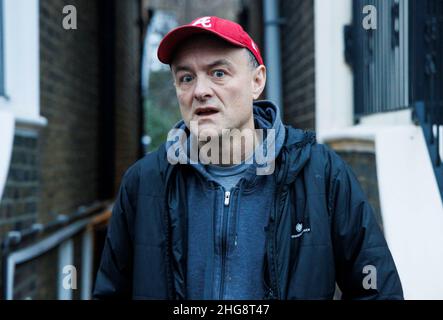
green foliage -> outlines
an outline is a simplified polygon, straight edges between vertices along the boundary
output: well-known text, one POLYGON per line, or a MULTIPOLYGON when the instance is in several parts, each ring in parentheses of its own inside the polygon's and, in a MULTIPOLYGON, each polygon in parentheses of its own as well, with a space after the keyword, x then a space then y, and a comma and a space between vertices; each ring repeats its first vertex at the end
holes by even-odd
POLYGON ((149 93, 144 102, 144 109, 145 113, 144 126, 145 133, 151 137, 151 143, 149 146, 149 151, 156 150, 166 139, 168 133, 181 118, 181 116, 176 97, 175 89, 173 85, 172 77, 169 71, 160 71, 158 72, 152 72, 150 76, 149 93))

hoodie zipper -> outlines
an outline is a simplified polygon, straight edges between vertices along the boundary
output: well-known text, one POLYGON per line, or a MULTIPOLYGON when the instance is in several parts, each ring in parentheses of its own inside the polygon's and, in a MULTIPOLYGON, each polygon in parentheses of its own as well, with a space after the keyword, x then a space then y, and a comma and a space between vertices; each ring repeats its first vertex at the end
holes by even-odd
POLYGON ((225 191, 224 204, 225 206, 229 206, 230 202, 230 193, 231 195, 230 191, 225 191))
POLYGON ((224 200, 223 219, 222 230, 221 253, 221 264, 220 283, 219 300, 223 299, 224 293, 225 264, 226 260, 227 248, 228 228, 229 208, 231 195, 231 191, 224 191, 224 200))

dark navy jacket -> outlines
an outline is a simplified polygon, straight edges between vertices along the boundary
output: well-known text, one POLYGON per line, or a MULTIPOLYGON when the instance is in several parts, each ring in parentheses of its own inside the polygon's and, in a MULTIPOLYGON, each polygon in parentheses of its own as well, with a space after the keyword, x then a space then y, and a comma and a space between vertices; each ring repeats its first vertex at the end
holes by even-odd
MULTIPOLYGON (((266 252, 263 279, 267 289, 264 299, 333 299, 336 282, 341 290, 343 299, 402 299, 403 295, 400 280, 392 257, 369 204, 355 176, 342 159, 326 146, 316 143, 314 134, 287 126, 285 142, 276 159, 276 168, 273 174, 277 186, 274 195, 268 195, 272 203, 269 222, 266 228, 266 252), (368 288, 368 270, 374 271, 372 279, 368 288)), ((186 178, 196 173, 189 165, 181 164, 172 165, 168 163, 164 144, 157 151, 147 155, 129 168, 123 179, 111 219, 94 290, 94 298, 162 299, 186 299, 187 217, 186 178)))

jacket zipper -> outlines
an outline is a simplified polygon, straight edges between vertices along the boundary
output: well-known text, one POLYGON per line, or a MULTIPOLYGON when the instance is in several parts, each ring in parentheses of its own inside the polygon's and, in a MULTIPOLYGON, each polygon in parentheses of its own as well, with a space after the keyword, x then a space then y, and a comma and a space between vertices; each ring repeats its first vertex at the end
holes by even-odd
POLYGON ((268 265, 270 277, 270 286, 269 290, 267 294, 269 299, 278 299, 278 286, 277 281, 278 281, 276 273, 277 267, 276 255, 275 250, 275 240, 274 242, 275 234, 275 223, 276 222, 272 221, 269 231, 268 248, 268 265))
POLYGON ((220 284, 219 299, 223 299, 224 291, 224 283, 225 261, 225 257, 227 249, 228 227, 228 221, 229 209, 231 193, 230 191, 225 191, 224 194, 224 203, 223 218, 222 233, 221 264, 221 271, 220 284))
MULTIPOLYGON (((270 241, 271 245, 271 258, 272 268, 273 272, 271 274, 274 278, 271 284, 272 289, 271 293, 276 299, 280 299, 279 280, 277 276, 278 264, 278 258, 276 252, 277 245, 276 234, 276 219, 274 219, 272 223, 271 232, 271 237, 270 241)), ((280 215, 281 206, 280 206, 282 195, 281 187, 277 194, 278 195, 277 199, 276 212, 275 210, 276 217, 280 215)))
MULTIPOLYGON (((166 269, 167 279, 167 283, 169 300, 174 300, 178 299, 174 281, 174 269, 172 260, 173 260, 172 254, 169 250, 172 248, 172 233, 171 235, 168 230, 165 232, 166 238, 166 244, 167 242, 165 255, 167 270, 166 269)), ((164 220, 165 226, 171 226, 170 220, 169 211, 165 209, 164 220)), ((172 172, 168 172, 166 180, 168 185, 171 180, 172 172)), ((168 187, 166 193, 168 195, 172 191, 168 187)), ((165 202, 165 208, 168 208, 168 199, 165 202)), ((168 197, 167 195, 166 199, 170 198, 168 197)))
MULTIPOLYGON (((270 282, 271 287, 268 293, 269 299, 280 299, 280 291, 277 274, 278 266, 278 259, 276 253, 276 233, 275 229, 276 219, 280 214, 281 206, 280 207, 281 199, 283 196, 283 188, 281 184, 278 188, 276 195, 276 199, 275 212, 274 211, 275 216, 271 218, 270 230, 268 242, 268 262, 270 274, 270 282)), ((288 162, 286 158, 286 153, 284 158, 283 177, 286 177, 288 169, 288 162)), ((285 152, 284 147, 281 152, 285 152)))

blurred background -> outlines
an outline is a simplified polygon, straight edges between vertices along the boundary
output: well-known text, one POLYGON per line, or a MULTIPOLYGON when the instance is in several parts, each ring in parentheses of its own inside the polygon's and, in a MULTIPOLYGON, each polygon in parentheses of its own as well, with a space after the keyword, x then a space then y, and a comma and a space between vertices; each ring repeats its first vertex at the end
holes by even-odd
POLYGON ((316 130, 318 141, 328 144, 351 165, 367 195, 385 235, 398 268, 406 299, 443 299, 443 165, 443 37, 443 0, 39 0, 0 0, 0 272, 1 299, 90 299, 112 205, 123 174, 132 163, 160 145, 180 115, 168 66, 162 65, 155 56, 159 41, 171 29, 201 16, 213 15, 237 21, 260 45, 268 71, 268 83, 263 98, 274 101, 280 106, 285 123, 303 129, 316 130), (67 5, 73 6, 76 14, 76 28, 66 29, 63 22, 68 13, 63 11, 67 5))

